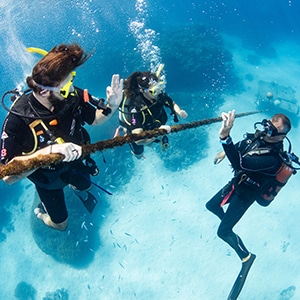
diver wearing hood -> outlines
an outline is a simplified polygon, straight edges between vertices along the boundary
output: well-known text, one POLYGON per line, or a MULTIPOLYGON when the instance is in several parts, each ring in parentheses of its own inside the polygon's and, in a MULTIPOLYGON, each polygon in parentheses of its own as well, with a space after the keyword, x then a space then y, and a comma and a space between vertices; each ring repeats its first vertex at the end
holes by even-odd
MULTIPOLYGON (((62 163, 40 168, 18 175, 5 177, 4 181, 10 184, 25 177, 31 180, 35 185, 42 203, 35 210, 36 216, 49 226, 56 229, 63 230, 67 227, 68 215, 64 197, 63 188, 69 184, 73 187, 77 193, 84 192, 83 201, 87 201, 90 194, 86 192, 91 186, 90 176, 98 170, 89 157, 82 157, 82 144, 89 143, 89 135, 82 125, 100 125, 109 119, 119 106, 122 96, 123 80, 119 80, 119 75, 113 75, 111 86, 107 88, 107 105, 96 105, 95 98, 87 92, 73 86, 73 82, 76 68, 82 65, 89 57, 78 44, 62 44, 53 48, 49 53, 45 52, 43 58, 37 62, 32 71, 32 75, 27 78, 27 84, 32 90, 23 94, 15 100, 3 124, 1 139, 1 163, 6 164, 13 160, 25 160, 34 158, 41 154, 59 153, 65 155, 62 163)), ((92 207, 88 207, 84 204, 91 213, 92 207)), ((93 199, 93 204, 97 200, 93 199)))
MULTIPOLYGON (((178 115, 184 120, 187 116, 186 111, 180 109, 180 107, 164 92, 165 84, 160 74, 160 73, 164 65, 160 65, 159 70, 155 73, 138 71, 131 74, 125 81, 124 95, 119 110, 119 122, 122 129, 126 132, 132 134, 138 134, 144 131, 158 128, 165 129, 169 134, 171 130, 170 126, 166 125, 168 117, 164 107, 166 107, 170 110, 175 122, 178 122, 178 115)), ((142 158, 144 150, 144 145, 148 145, 155 141, 156 142, 160 142, 163 150, 168 147, 168 140, 167 136, 163 136, 160 140, 156 139, 144 139, 130 144, 131 152, 138 158, 142 158)))
POLYGON ((263 206, 269 205, 279 191, 286 183, 292 174, 296 173, 288 152, 284 151, 283 146, 283 141, 291 128, 291 123, 287 116, 283 114, 276 114, 269 120, 264 119, 262 122, 255 123, 256 130, 255 134, 247 134, 245 139, 234 145, 230 136, 230 131, 233 126, 235 115, 235 110, 227 113, 222 113, 223 124, 220 130, 220 141, 234 171, 234 178, 225 186, 210 200, 206 204, 207 209, 220 218, 221 222, 217 232, 218 236, 233 248, 244 264, 252 264, 256 256, 249 252, 238 235, 233 232, 233 228, 252 204, 256 201, 263 206), (225 204, 229 204, 226 211, 222 208, 225 204), (261 125, 262 130, 258 130, 257 125, 261 125))

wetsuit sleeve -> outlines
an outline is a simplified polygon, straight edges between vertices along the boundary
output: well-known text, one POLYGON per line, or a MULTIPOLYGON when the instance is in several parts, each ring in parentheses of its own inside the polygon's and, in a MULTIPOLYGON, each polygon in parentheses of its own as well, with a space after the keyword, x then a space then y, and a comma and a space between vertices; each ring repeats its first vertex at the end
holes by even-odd
POLYGON ((222 144, 222 145, 227 157, 231 164, 234 170, 238 170, 240 169, 239 154, 237 147, 237 145, 234 145, 232 141, 228 144, 222 144))
POLYGON ((82 111, 82 120, 88 124, 90 125, 94 122, 96 114, 96 108, 91 105, 88 103, 86 103, 83 108, 82 111))
POLYGON ((163 93, 159 95, 159 100, 162 104, 163 102, 163 105, 172 110, 174 103, 174 102, 171 97, 170 97, 165 93, 163 93))
POLYGON ((32 139, 27 133, 28 127, 23 120, 13 114, 9 114, 5 120, 3 126, 1 136, 1 163, 5 164, 9 161, 16 156, 22 156, 22 151, 26 151, 28 149, 24 149, 24 138, 32 139))
MULTIPOLYGON (((86 102, 84 101, 83 90, 79 88, 76 87, 76 90, 80 99, 82 107, 81 112, 82 121, 85 122, 90 125, 94 122, 96 115, 96 107, 90 104, 90 102, 86 102)), ((90 99, 93 96, 89 94, 88 95, 90 99)))
MULTIPOLYGON (((159 102, 161 103, 171 111, 171 115, 173 116, 174 122, 178 122, 179 121, 174 107, 175 103, 172 98, 167 95, 166 93, 163 93, 159 95, 159 102)), ((166 114, 166 119, 164 125, 167 121, 167 116, 166 114)))

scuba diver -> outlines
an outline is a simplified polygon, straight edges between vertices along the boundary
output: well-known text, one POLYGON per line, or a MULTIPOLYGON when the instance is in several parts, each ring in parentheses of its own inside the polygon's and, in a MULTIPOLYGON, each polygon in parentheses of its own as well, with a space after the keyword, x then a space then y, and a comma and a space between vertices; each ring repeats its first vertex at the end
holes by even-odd
POLYGON ((76 43, 56 45, 51 51, 37 52, 44 55, 33 68, 31 76, 27 77, 26 81, 30 90, 19 94, 15 92, 16 96, 3 125, 1 139, 1 162, 6 165, 13 160, 17 161, 31 159, 41 154, 61 153, 65 156, 61 163, 39 168, 17 175, 4 177, 4 182, 11 184, 25 177, 34 183, 41 202, 34 211, 37 217, 43 221, 47 226, 60 230, 67 229, 68 217, 63 190, 65 186, 70 185, 86 207, 91 213, 97 202, 91 191, 90 175, 96 175, 98 171, 96 164, 89 156, 83 157, 81 145, 90 142, 89 134, 82 125, 100 125, 108 120, 118 108, 122 98, 123 79, 119 80, 119 75, 113 75, 111 85, 106 89, 107 105, 103 100, 90 95, 87 90, 83 90, 73 86, 73 82, 76 68, 82 65, 92 55, 87 53, 76 43))
POLYGON ((280 190, 286 183, 292 174, 295 174, 298 168, 294 167, 294 163, 299 164, 298 158, 291 151, 291 144, 286 136, 292 127, 289 118, 283 114, 276 114, 269 120, 264 119, 262 122, 257 122, 254 126, 256 130, 254 134, 247 133, 245 139, 233 145, 230 133, 235 117, 235 110, 226 113, 222 112, 222 125, 219 133, 220 141, 234 171, 234 176, 230 182, 226 185, 211 199, 206 204, 206 208, 220 218, 221 222, 217 232, 218 236, 231 246, 235 251, 241 260, 243 266, 247 266, 248 271, 256 256, 248 251, 241 238, 232 230, 247 210, 255 201, 264 206, 268 206, 274 199, 280 190), (287 139, 289 143, 289 151, 284 151, 283 139, 287 139), (226 211, 222 208, 225 204, 229 204, 226 211))
MULTIPOLYGON (((118 135, 120 130, 129 134, 138 134, 144 131, 158 128, 165 129, 169 134, 171 130, 170 126, 165 125, 168 119, 168 117, 164 107, 169 108, 173 117, 175 122, 178 122, 178 116, 184 119, 189 115, 177 105, 164 91, 165 85, 163 79, 160 75, 164 64, 161 64, 156 73, 135 71, 125 81, 123 98, 119 110, 119 121, 120 125, 117 130, 116 135, 118 135)), ((163 150, 169 147, 167 135, 164 135, 161 139, 153 138, 139 140, 130 144, 132 154, 139 159, 143 157, 144 145, 148 145, 154 142, 160 142, 163 150)))

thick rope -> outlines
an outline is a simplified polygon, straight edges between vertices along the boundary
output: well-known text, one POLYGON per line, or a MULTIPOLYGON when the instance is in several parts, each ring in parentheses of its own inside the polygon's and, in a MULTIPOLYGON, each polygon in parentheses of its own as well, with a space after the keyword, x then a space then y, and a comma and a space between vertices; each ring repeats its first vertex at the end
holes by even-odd
MULTIPOLYGON (((0 179, 6 176, 14 175, 18 175, 25 172, 41 167, 48 166, 52 164, 56 164, 62 161, 65 155, 61 154, 51 153, 53 154, 42 155, 38 155, 37 157, 26 160, 13 160, 5 165, 0 165, 0 179)), ((138 140, 144 139, 153 138, 166 134, 166 130, 162 129, 152 129, 154 130, 144 131, 139 134, 129 134, 125 136, 118 136, 112 139, 97 142, 93 144, 82 145, 82 154, 83 156, 103 150, 121 146, 125 144, 134 142, 138 140)), ((178 132, 183 130, 190 129, 222 121, 222 117, 218 117, 214 118, 206 119, 189 123, 171 126, 171 133, 178 132)), ((236 114, 236 118, 247 116, 254 114, 260 113, 262 111, 255 111, 253 112, 248 112, 244 113, 236 114)))

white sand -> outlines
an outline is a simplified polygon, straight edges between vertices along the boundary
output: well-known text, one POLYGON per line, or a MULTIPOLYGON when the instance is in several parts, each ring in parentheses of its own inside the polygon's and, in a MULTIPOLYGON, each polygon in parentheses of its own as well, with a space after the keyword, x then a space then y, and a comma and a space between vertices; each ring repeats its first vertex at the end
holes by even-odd
MULTIPOLYGON (((209 148, 208 157, 196 163, 187 170, 172 172, 166 170, 154 150, 146 147, 145 160, 135 160, 132 180, 120 191, 110 197, 110 211, 104 217, 104 221, 99 231, 102 243, 101 247, 96 253, 94 261, 88 268, 79 270, 57 262, 42 252, 34 242, 29 225, 34 188, 25 189, 19 204, 13 212, 15 232, 7 233, 7 238, 5 242, 0 243, 1 265, 0 299, 14 299, 14 289, 21 280, 33 285, 37 291, 37 299, 42 299, 46 292, 64 288, 69 291, 69 299, 162 299, 226 299, 240 267, 240 262, 235 252, 215 235, 219 222, 217 218, 206 210, 205 203, 231 178, 231 171, 227 159, 217 166, 213 165, 213 159, 216 153, 221 150, 218 140, 219 123, 210 126, 209 148)), ((280 297, 281 291, 293 285, 298 288, 300 262, 298 258, 300 246, 298 189, 300 177, 294 176, 272 204, 267 209, 254 204, 235 228, 249 249, 258 255, 241 295, 240 299, 292 299, 280 297)), ((251 73, 254 77, 246 92, 237 96, 226 96, 226 102, 220 111, 234 109, 240 112, 256 109, 253 102, 258 80, 275 80, 284 85, 291 85, 296 90, 299 78, 298 58, 288 57, 265 61, 258 67, 245 63, 244 58, 248 51, 238 47, 237 40, 232 38, 234 57, 237 70, 241 75, 251 73)), ((245 118, 236 120, 232 135, 236 142, 247 131, 252 131, 252 123, 265 117, 259 114, 245 118)), ((294 129, 290 135, 296 152, 300 155, 298 129, 294 129)), ((285 44, 277 47, 279 54, 286 55, 285 50, 294 46, 285 44)), ((293 299, 300 299, 300 293, 297 288, 293 299)))

